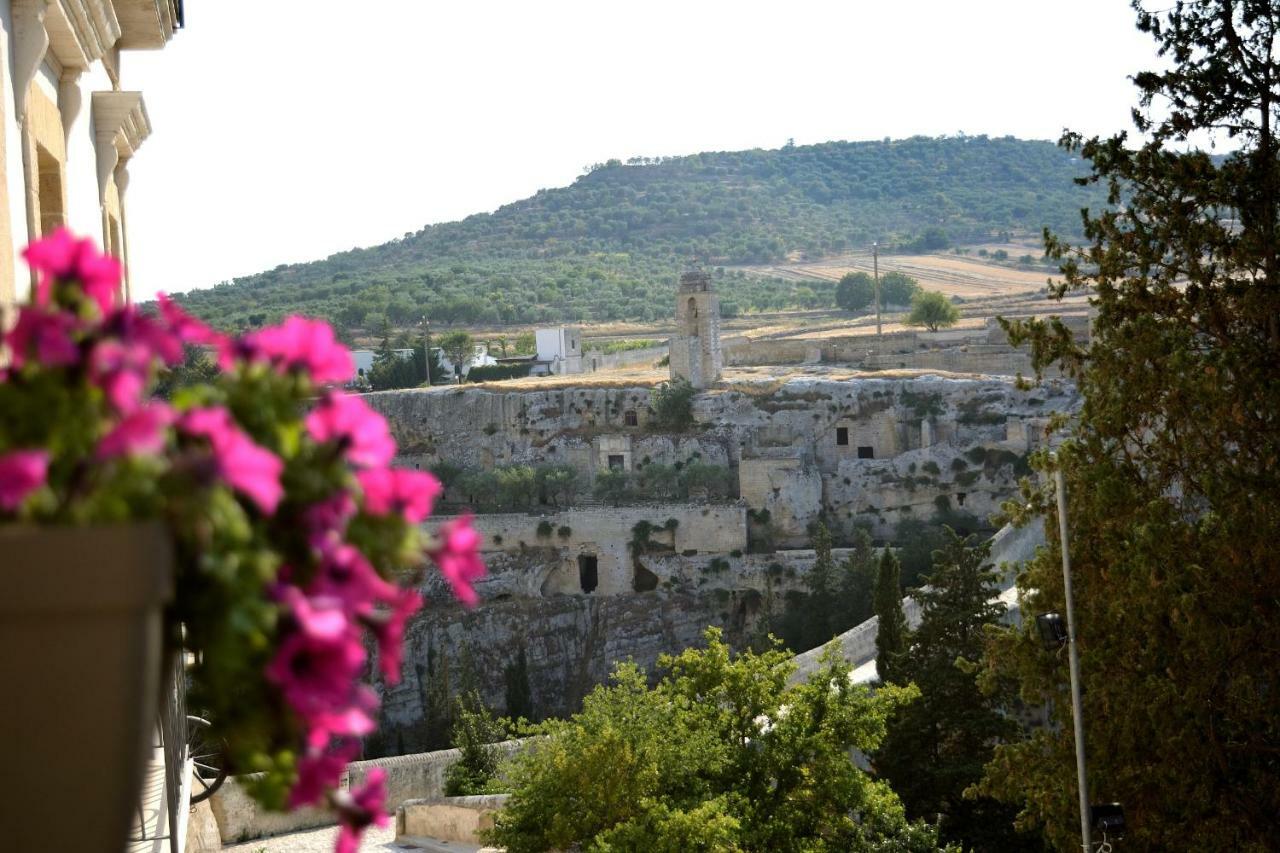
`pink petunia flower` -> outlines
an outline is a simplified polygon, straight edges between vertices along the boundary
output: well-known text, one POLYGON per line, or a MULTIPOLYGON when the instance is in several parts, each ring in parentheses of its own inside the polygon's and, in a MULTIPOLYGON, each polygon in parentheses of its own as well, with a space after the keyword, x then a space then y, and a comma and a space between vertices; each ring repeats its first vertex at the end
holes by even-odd
POLYGON ((73 334, 80 329, 76 317, 64 312, 52 312, 24 307, 19 310, 18 319, 13 328, 4 337, 11 351, 10 357, 14 368, 20 368, 32 354, 42 366, 50 367, 76 364, 80 359, 80 351, 73 334))
POLYGON ((160 316, 171 332, 184 344, 213 346, 221 350, 229 344, 228 336, 209 327, 186 312, 165 293, 158 293, 157 298, 157 305, 160 316))
POLYGON ((333 442, 338 444, 351 464, 361 467, 385 467, 395 454, 395 445, 384 418, 373 410, 358 396, 330 391, 308 415, 305 422, 308 432, 315 441, 322 443, 333 442))
POLYGON ((0 455, 0 509, 11 512, 19 508, 27 496, 46 483, 50 454, 45 450, 19 450, 0 455))
POLYGON ((158 454, 165 446, 168 428, 174 421, 176 416, 172 408, 163 402, 154 401, 127 415, 100 441, 96 450, 96 458, 103 460, 125 455, 158 454))
POLYGON ((123 267, 116 258, 101 253, 91 239, 76 239, 67 228, 59 228, 51 234, 28 245, 22 255, 37 274, 36 305, 45 305, 50 302, 54 281, 78 281, 86 295, 96 303, 104 314, 110 311, 118 298, 123 267))
POLYGON ((356 475, 364 495, 364 507, 373 515, 400 514, 411 524, 417 524, 430 515, 434 500, 440 495, 442 488, 438 480, 429 473, 402 469, 373 468, 361 471, 356 475))
POLYGON ((287 607, 302 634, 311 639, 323 642, 339 642, 349 630, 350 624, 340 600, 322 597, 310 598, 295 586, 286 586, 281 589, 279 599, 287 607))
POLYGON ((102 390, 108 401, 116 411, 125 414, 132 412, 141 405, 143 392, 154 364, 153 354, 148 346, 138 341, 127 342, 112 338, 100 340, 91 350, 88 361, 90 379, 102 390))
MULTIPOLYGON (((357 629, 347 621, 341 610, 334 610, 344 621, 344 631, 337 637, 309 634, 301 629, 288 633, 279 645, 276 655, 264 670, 267 678, 279 688, 286 701, 304 720, 313 721, 323 715, 328 719, 352 706, 353 688, 362 671, 366 655, 357 629)), ((366 732, 346 731, 340 734, 360 734, 366 732)))
POLYGON ((311 320, 296 315, 286 318, 282 323, 245 336, 242 340, 244 354, 251 360, 264 360, 283 370, 300 370, 307 373, 313 382, 320 384, 343 383, 350 381, 355 373, 354 363, 348 349, 336 340, 331 326, 322 320, 311 320))
POLYGON ((353 613, 364 612, 378 602, 392 601, 397 597, 399 590, 397 586, 383 579, 359 550, 351 545, 341 544, 324 550, 319 569, 308 589, 309 595, 329 597, 340 600, 353 613))
POLYGON ((298 778, 290 792, 288 803, 290 809, 320 803, 326 791, 337 788, 347 765, 356 758, 359 750, 358 741, 346 741, 338 745, 305 755, 298 761, 298 778))
POLYGON ((338 801, 340 830, 335 847, 335 853, 357 853, 361 837, 370 824, 385 826, 390 821, 384 811, 386 796, 386 771, 380 767, 368 771, 363 785, 338 801))
POLYGON ((313 549, 322 550, 336 545, 340 543, 350 519, 355 515, 356 505, 350 493, 344 489, 337 492, 329 498, 310 505, 303 513, 302 522, 307 534, 308 541, 313 549))
POLYGON ((377 639, 379 667, 387 684, 394 685, 400 682, 403 657, 403 641, 407 620, 422 606, 422 598, 415 589, 401 589, 388 610, 380 610, 363 617, 377 639))
POLYGON ((280 477, 284 464, 277 456, 253 442, 234 422, 226 408, 210 407, 190 410, 183 414, 178 423, 180 429, 186 434, 206 438, 210 443, 220 475, 227 483, 250 499, 265 513, 273 514, 283 495, 280 477))
POLYGON ((135 306, 127 305, 109 314, 103 328, 108 335, 118 338, 122 343, 139 351, 146 351, 152 360, 158 360, 169 366, 177 365, 184 360, 183 340, 163 322, 155 317, 141 312, 135 306))
POLYGON ((479 556, 480 535, 471 525, 471 516, 465 516, 443 526, 437 533, 440 543, 440 547, 429 553, 451 586, 456 597, 469 607, 478 603, 478 596, 473 587, 473 582, 485 576, 485 568, 479 556))
POLYGON ((305 717, 307 725, 306 744, 309 749, 320 749, 333 738, 362 737, 376 730, 375 715, 378 705, 377 695, 366 685, 357 684, 352 689, 346 704, 333 707, 318 706, 307 710, 305 717))

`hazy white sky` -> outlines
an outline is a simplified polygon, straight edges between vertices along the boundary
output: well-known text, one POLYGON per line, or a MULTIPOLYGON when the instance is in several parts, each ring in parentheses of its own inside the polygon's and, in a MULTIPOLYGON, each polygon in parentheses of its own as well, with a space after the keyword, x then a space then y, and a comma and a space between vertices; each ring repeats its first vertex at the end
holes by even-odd
POLYGON ((154 130, 131 166, 129 221, 134 282, 143 297, 159 290, 178 291, 391 239, 430 223, 452 220, 573 181, 586 164, 614 157, 666 155, 843 140, 963 133, 1056 139, 1065 125, 1090 134, 1127 129, 1135 93, 1126 76, 1155 63, 1152 43, 1136 31, 1126 0, 875 0, 572 2, 425 2, 421 0, 187 0, 187 25, 162 52, 125 55, 124 83, 144 91, 154 130))

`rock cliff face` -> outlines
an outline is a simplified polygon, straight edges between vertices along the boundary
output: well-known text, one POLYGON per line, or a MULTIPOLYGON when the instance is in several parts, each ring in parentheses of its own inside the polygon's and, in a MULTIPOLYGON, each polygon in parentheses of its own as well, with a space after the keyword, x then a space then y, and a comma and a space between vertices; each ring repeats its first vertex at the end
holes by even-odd
POLYGON ((383 717, 377 741, 369 744, 369 755, 400 754, 434 748, 446 739, 450 713, 449 696, 476 688, 488 706, 500 713, 522 713, 540 718, 572 713, 593 686, 604 682, 617 662, 629 660, 652 672, 659 656, 697 644, 707 625, 720 626, 731 644, 739 648, 765 633, 764 617, 771 603, 796 586, 814 562, 812 550, 782 554, 716 558, 661 554, 642 558, 659 582, 653 591, 618 595, 554 594, 543 597, 529 590, 526 578, 544 571, 550 555, 535 552, 489 558, 490 576, 478 586, 483 603, 470 612, 455 604, 439 580, 429 579, 427 593, 431 603, 412 621, 406 636, 404 676, 399 686, 384 688, 383 717))
POLYGON ((452 694, 475 687, 492 708, 541 716, 566 714, 623 659, 651 668, 660 654, 693 645, 707 625, 721 625, 734 646, 761 635, 769 603, 801 583, 814 556, 807 548, 811 523, 823 519, 841 546, 861 526, 887 545, 912 527, 965 518, 976 528, 1015 488, 1052 412, 1072 413, 1079 402, 1071 385, 1055 379, 1025 392, 1005 378, 932 375, 845 378, 813 367, 801 377, 740 377, 694 396, 694 427, 677 433, 655 431, 652 387, 459 388, 373 394, 366 399, 387 417, 401 448, 400 465, 486 469, 506 465, 567 464, 579 472, 585 497, 596 474, 612 468, 635 473, 650 465, 714 464, 730 472, 728 501, 609 507, 582 496, 575 506, 477 517, 491 576, 481 585, 482 605, 470 613, 454 605, 436 579, 427 581, 433 603, 409 626, 404 682, 386 691, 383 740, 372 751, 404 752, 443 744, 452 694), (637 524, 654 531, 637 544, 637 524))

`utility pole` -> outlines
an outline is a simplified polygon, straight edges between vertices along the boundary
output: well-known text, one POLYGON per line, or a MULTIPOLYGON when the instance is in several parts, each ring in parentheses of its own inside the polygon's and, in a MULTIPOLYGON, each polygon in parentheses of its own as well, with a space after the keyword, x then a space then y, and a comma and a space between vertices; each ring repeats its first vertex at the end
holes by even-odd
POLYGON ((878 241, 873 242, 873 262, 876 322, 877 335, 878 341, 881 337, 881 304, 880 285, 878 273, 878 241))
POLYGON ((430 350, 430 336, 429 323, 424 316, 420 322, 424 329, 423 336, 424 364, 426 376, 426 387, 431 388, 431 364, 432 358, 430 350))
POLYGON ((1063 573, 1073 719, 1082 846, 1084 853, 1091 853, 1091 820, 1087 783, 1080 675, 1080 666, 1074 619, 1072 584, 1071 580, 1065 479, 1060 461, 1055 452, 1054 459, 1057 464, 1055 474, 1063 573))

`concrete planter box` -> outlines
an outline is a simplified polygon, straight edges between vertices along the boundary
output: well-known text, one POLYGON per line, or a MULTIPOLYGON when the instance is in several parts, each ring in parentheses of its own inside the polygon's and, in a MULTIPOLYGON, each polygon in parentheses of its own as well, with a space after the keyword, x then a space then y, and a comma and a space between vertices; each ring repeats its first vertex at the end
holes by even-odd
POLYGON ((413 838, 429 838, 442 841, 476 844, 483 844, 480 833, 493 827, 495 818, 510 796, 506 794, 498 794, 411 800, 402 804, 396 812, 396 840, 411 843, 413 838))
POLYGON ((158 525, 123 525, 80 528, 0 527, 0 668, 6 696, 0 704, 0 731, 5 731, 7 772, 0 779, 0 824, 6 828, 5 849, 118 853, 123 850, 138 803, 144 757, 148 753, 159 693, 163 606, 172 595, 170 542, 158 525))

